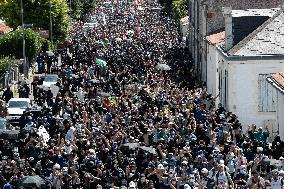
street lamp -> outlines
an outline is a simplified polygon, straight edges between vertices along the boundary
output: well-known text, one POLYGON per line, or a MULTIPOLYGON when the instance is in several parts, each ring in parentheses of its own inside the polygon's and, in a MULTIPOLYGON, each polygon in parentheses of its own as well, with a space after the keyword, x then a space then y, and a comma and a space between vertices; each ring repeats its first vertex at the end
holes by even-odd
POLYGON ((52 28, 53 30, 52 25, 52 13, 51 9, 52 7, 51 0, 49 2, 50 8, 49 13, 50 11, 50 16, 49 14, 50 20, 50 36, 51 46, 53 49, 53 36, 52 31, 53 33, 52 28))
POLYGON ((24 27, 25 27, 24 22, 24 13, 23 4, 23 0, 21 0, 21 20, 22 24, 23 40, 23 67, 24 77, 27 78, 28 78, 27 63, 26 57, 25 46, 25 42, 24 27))

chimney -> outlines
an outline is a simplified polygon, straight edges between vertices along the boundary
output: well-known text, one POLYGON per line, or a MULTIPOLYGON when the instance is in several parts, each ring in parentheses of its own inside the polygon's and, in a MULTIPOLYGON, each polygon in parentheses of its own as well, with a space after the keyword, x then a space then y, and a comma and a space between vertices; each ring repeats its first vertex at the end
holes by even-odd
POLYGON ((230 7, 223 7, 222 10, 225 21, 225 51, 226 51, 230 50, 233 46, 233 37, 232 20, 232 8, 230 7))

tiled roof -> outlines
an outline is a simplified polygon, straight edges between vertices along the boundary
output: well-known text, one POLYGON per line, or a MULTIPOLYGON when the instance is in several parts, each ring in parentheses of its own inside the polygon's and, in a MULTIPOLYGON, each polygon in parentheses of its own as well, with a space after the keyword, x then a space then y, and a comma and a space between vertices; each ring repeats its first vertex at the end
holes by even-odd
POLYGON ((273 74, 272 77, 271 77, 276 84, 283 89, 284 89, 284 72, 280 72, 273 74))
POLYGON ((284 14, 283 9, 281 9, 272 17, 265 22, 258 28, 253 32, 250 34, 235 46, 228 52, 229 55, 236 56, 249 56, 272 55, 284 55, 284 14))
POLYGON ((5 25, 4 23, 0 23, 0 33, 7 33, 13 30, 11 29, 13 28, 9 28, 11 27, 5 25))
POLYGON ((213 45, 216 45, 217 44, 225 41, 225 31, 217 33, 207 36, 206 38, 208 42, 209 43, 213 45))

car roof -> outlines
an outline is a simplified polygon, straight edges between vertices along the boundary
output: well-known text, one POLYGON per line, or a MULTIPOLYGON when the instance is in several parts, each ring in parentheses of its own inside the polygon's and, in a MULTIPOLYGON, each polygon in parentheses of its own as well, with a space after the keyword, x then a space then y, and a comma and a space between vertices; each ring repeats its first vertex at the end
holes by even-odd
POLYGON ((46 74, 45 77, 48 76, 55 76, 60 77, 56 74, 46 74))
POLYGON ((30 99, 28 98, 12 98, 8 101, 10 102, 11 101, 25 101, 30 102, 30 99))

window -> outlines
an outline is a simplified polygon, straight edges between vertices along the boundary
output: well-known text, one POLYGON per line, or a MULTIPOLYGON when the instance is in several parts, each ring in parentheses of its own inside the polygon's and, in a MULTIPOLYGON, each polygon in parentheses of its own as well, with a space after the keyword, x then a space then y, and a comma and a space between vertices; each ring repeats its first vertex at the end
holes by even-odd
POLYGON ((270 84, 268 82, 266 79, 268 77, 272 75, 273 74, 259 74, 258 79, 258 92, 259 96, 258 101, 258 111, 261 112, 275 112, 276 110, 277 92, 275 88, 270 84))

